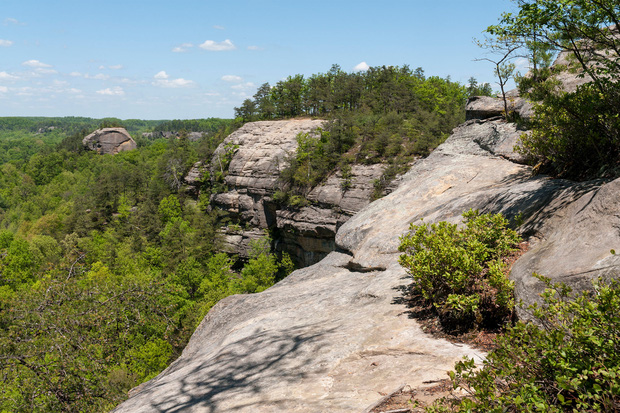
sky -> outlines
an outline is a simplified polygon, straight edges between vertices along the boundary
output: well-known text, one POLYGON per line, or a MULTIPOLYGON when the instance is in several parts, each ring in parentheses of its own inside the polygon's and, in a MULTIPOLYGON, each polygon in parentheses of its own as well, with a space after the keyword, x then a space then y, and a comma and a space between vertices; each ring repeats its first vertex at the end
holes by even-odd
POLYGON ((485 57, 485 51, 475 45, 473 39, 484 39, 484 28, 497 22, 501 14, 514 8, 511 0, 387 0, 315 0, 311 1, 279 0, 120 0, 0 0, 0 116, 57 116, 116 117, 122 119, 189 119, 215 117, 233 118, 235 107, 254 94, 261 84, 268 82, 272 85, 290 75, 324 73, 335 63, 348 72, 382 65, 422 67, 427 76, 442 76, 463 83, 473 76, 480 82, 490 82, 496 90, 492 63, 474 60, 485 57))

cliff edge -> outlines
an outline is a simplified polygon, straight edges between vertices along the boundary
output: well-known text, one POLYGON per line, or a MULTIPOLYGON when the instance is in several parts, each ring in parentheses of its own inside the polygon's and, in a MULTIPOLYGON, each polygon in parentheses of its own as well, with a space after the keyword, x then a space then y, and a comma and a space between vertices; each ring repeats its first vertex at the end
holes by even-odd
POLYGON ((412 223, 444 220, 459 222, 462 212, 472 208, 487 212, 501 212, 509 218, 523 220, 522 231, 531 240, 532 248, 516 264, 511 275, 517 286, 517 298, 533 303, 542 286, 530 276, 535 271, 580 288, 587 288, 590 279, 599 276, 614 276, 620 263, 609 250, 620 247, 620 206, 615 198, 620 181, 577 183, 535 175, 511 149, 522 131, 500 119, 491 117, 486 119, 472 119, 455 129, 451 137, 428 157, 416 162, 394 192, 364 208, 340 227, 335 238, 337 250, 315 265, 296 271, 275 286, 259 294, 228 297, 217 304, 199 326, 180 358, 157 377, 136 390, 115 412, 359 412, 404 382, 414 388, 442 378, 462 356, 481 357, 481 353, 465 345, 457 345, 427 335, 409 315, 402 291, 409 282, 405 272, 397 263, 399 238, 412 223))

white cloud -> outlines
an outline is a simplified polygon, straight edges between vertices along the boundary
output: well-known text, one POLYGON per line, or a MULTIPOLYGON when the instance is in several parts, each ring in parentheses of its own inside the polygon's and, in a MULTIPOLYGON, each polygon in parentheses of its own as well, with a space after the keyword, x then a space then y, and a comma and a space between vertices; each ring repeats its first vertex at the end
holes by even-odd
POLYGON ((218 25, 214 25, 213 28, 219 30, 224 30, 226 29, 222 26, 218 25))
POLYGON ((18 79, 18 77, 10 74, 4 71, 0 72, 0 80, 12 81, 18 79))
POLYGON ((232 42, 231 40, 227 39, 219 43, 212 40, 207 40, 199 46, 201 48, 205 50, 212 51, 224 51, 235 50, 236 46, 232 42))
POLYGON ((187 51, 194 46, 192 43, 184 43, 180 45, 173 48, 172 51, 172 52, 179 53, 185 52, 187 51))
POLYGON ((155 80, 156 79, 168 79, 169 77, 169 76, 165 71, 161 71, 154 75, 155 80))
POLYGON ((8 87, 4 86, 0 86, 0 93, 7 93, 8 91, 8 87))
POLYGON ((75 71, 70 73, 69 72, 69 76, 76 77, 81 77, 82 75, 82 73, 75 71))
POLYGON ((101 65, 100 65, 98 69, 101 70, 105 69, 105 66, 101 65))
POLYGON ((122 96, 126 93, 124 91, 121 87, 117 86, 112 88, 108 88, 101 90, 96 91, 96 93, 101 95, 116 96, 122 96))
POLYGON ((174 79, 170 80, 166 79, 160 79, 152 83, 156 86, 158 86, 166 88, 179 88, 193 86, 194 82, 193 81, 181 78, 177 78, 179 79, 174 79))
POLYGON ((156 86, 167 88, 178 88, 194 86, 195 82, 194 81, 181 78, 174 79, 170 79, 170 76, 164 71, 159 71, 154 77, 155 81, 152 84, 156 86))
POLYGON ((25 66, 36 68, 51 68, 52 66, 48 64, 43 63, 37 60, 30 60, 23 62, 22 65, 25 66))
POLYGON ((109 69, 114 70, 118 70, 123 69, 123 65, 119 64, 117 65, 113 65, 109 66, 109 69))
POLYGON ((54 70, 55 69, 43 68, 38 68, 34 71, 38 74, 58 74, 58 71, 54 70))
POLYGON ((361 62, 353 68, 353 71, 356 72, 366 71, 371 67, 364 61, 362 62, 361 62))
POLYGON ((0 39, 0 47, 9 47, 13 45, 13 41, 2 39, 0 39))
POLYGON ((247 50, 257 51, 264 50, 264 49, 258 46, 252 45, 247 47, 247 50))
POLYGON ((243 80, 243 78, 239 76, 233 75, 225 75, 220 78, 224 81, 229 82, 236 82, 234 83, 242 82, 243 80))

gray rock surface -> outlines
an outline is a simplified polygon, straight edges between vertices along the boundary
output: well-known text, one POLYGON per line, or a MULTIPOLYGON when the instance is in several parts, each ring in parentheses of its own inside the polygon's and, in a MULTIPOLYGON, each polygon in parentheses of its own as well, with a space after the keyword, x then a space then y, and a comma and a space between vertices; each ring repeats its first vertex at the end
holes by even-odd
POLYGON ((393 302, 401 297, 398 286, 406 282, 399 266, 393 266, 384 271, 354 272, 344 268, 352 257, 339 253, 332 253, 319 264, 295 272, 289 277, 263 293, 226 298, 216 305, 200 325, 180 358, 158 377, 149 382, 114 412, 275 412, 359 412, 404 381, 415 385, 445 377, 445 371, 464 355, 477 356, 470 347, 431 338, 406 313, 406 306, 393 302))
POLYGON ((124 128, 103 128, 95 131, 84 138, 82 142, 85 147, 100 154, 116 154, 122 151, 132 150, 138 148, 135 142, 124 128))
MULTIPOLYGON (((502 98, 483 96, 477 96, 469 98, 466 105, 466 120, 478 119, 483 120, 503 116, 505 111, 504 102, 502 98)), ((507 92, 507 104, 509 112, 516 112, 522 118, 530 118, 533 114, 533 107, 532 103, 523 98, 519 97, 515 90, 513 93, 507 92)))
MULTIPOLYGON (((544 289, 544 285, 530 275, 535 272, 550 278, 555 282, 562 282, 568 284, 576 291, 592 289, 592 281, 600 277, 607 279, 620 277, 620 257, 611 251, 620 251, 620 203, 617 198, 620 191, 620 178, 609 183, 595 182, 570 186, 552 200, 547 207, 538 212, 537 221, 541 223, 540 231, 545 237, 536 244, 522 257, 513 266, 511 277, 515 282, 516 298, 528 304, 540 302, 539 295, 544 289)), ((531 315, 524 309, 519 309, 519 317, 528 319, 531 315)))
MULTIPOLYGON (((317 264, 297 271, 275 286, 260 294, 229 297, 217 305, 201 323, 181 357, 159 376, 145 385, 115 411, 122 412, 182 411, 193 412, 358 412, 404 382, 415 387, 427 381, 444 378, 454 361, 465 355, 482 355, 466 346, 458 346, 427 336, 408 315, 401 291, 409 281, 404 270, 397 264, 399 237, 414 223, 444 220, 459 222, 463 211, 473 207, 484 212, 501 212, 510 218, 520 217, 524 222, 522 228, 532 242, 532 249, 518 261, 511 276, 515 279, 518 299, 535 300, 530 293, 538 290, 529 273, 537 271, 576 286, 585 285, 593 275, 616 275, 620 262, 609 251, 620 243, 620 208, 617 201, 620 180, 605 184, 598 182, 576 183, 531 175, 531 168, 511 161, 519 157, 508 150, 516 132, 502 120, 475 120, 456 128, 452 136, 427 158, 417 161, 392 193, 372 203, 341 225, 336 237, 338 252, 333 252, 317 264)), ((325 225, 333 225, 337 218, 324 215, 325 225)), ((313 231, 308 217, 306 231, 313 231)))
POLYGON ((254 122, 246 124, 226 138, 217 148, 211 161, 211 166, 215 173, 221 165, 227 146, 238 145, 228 168, 228 174, 225 179, 226 183, 230 188, 238 190, 243 189, 249 194, 258 195, 268 195, 273 193, 277 188, 279 174, 286 164, 285 160, 288 155, 294 152, 297 146, 296 136, 300 133, 308 133, 323 125, 324 121, 307 119, 295 119, 283 121, 266 121, 254 122))

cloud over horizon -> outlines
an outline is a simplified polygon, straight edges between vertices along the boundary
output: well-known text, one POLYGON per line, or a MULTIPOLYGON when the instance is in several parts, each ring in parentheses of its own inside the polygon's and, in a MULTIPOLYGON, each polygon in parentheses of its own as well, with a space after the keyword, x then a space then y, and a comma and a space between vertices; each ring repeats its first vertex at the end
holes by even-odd
POLYGON ((170 79, 170 76, 165 71, 161 71, 154 75, 155 81, 152 82, 153 85, 165 88, 178 88, 194 86, 195 82, 194 81, 181 78, 174 79, 170 79))
POLYGON ((24 66, 35 68, 51 68, 52 66, 53 65, 46 64, 37 60, 33 60, 35 59, 31 60, 25 61, 21 64, 24 66))
POLYGON ((173 48, 172 51, 172 52, 176 53, 180 53, 187 52, 189 49, 194 47, 195 46, 191 43, 184 43, 180 45, 173 48))
POLYGON ((207 40, 203 43, 198 46, 202 49, 209 51, 226 51, 235 50, 236 47, 231 40, 227 39, 221 42, 216 42, 212 40, 207 40))
POLYGON ((362 61, 353 68, 353 71, 356 72, 366 71, 371 67, 364 61, 362 61))
POLYGON ((122 96, 126 93, 125 92, 121 87, 117 86, 116 86, 112 88, 108 88, 101 90, 96 91, 97 94, 111 96, 122 96))

